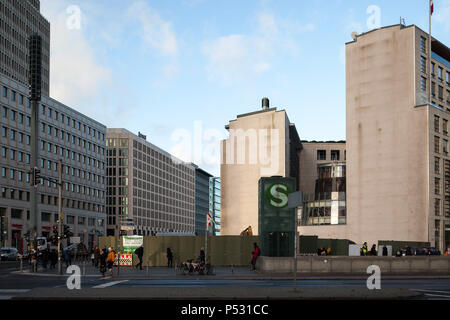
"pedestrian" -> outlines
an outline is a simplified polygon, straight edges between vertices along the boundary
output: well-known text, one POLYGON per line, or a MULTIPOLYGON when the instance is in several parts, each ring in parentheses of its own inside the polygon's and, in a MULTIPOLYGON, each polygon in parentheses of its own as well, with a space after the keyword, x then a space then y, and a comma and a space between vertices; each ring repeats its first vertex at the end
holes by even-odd
POLYGON ((107 261, 107 267, 109 271, 111 277, 113 276, 113 272, 112 271, 115 259, 115 253, 112 249, 111 246, 108 250, 107 261))
POLYGON ((206 260, 204 248, 202 247, 200 251, 200 254, 199 259, 200 263, 206 264, 205 263, 206 260))
POLYGON ((106 269, 107 263, 107 255, 106 253, 103 249, 98 252, 100 253, 99 256, 98 261, 99 265, 99 269, 102 274, 102 278, 106 277, 105 276, 106 269))
POLYGON ((327 250, 327 255, 331 255, 331 249, 330 246, 327 250))
POLYGON ((43 251, 41 256, 42 262, 42 266, 43 264, 44 269, 48 269, 47 268, 49 257, 49 250, 48 248, 44 250, 43 251))
POLYGON ((95 267, 95 258, 94 249, 92 249, 91 252, 91 258, 92 266, 95 267))
POLYGON ((324 256, 328 253, 327 252, 324 247, 322 248, 321 249, 321 255, 324 256))
POLYGON ((377 253, 376 246, 374 243, 373 245, 370 252, 372 256, 377 256, 377 253))
POLYGON ((382 252, 383 256, 388 256, 388 250, 385 244, 383 247, 383 248, 382 252))
POLYGON ((168 264, 168 268, 172 268, 173 266, 173 254, 170 248, 167 248, 167 256, 168 264))
POLYGON ((133 252, 138 256, 139 262, 136 266, 136 268, 140 267, 140 270, 143 270, 142 266, 144 251, 144 245, 142 245, 133 252))
POLYGON ((412 254, 411 248, 407 245, 406 246, 406 254, 407 256, 411 256, 412 254))
POLYGON ((58 255, 55 249, 53 249, 50 253, 50 267, 51 269, 55 269, 58 259, 58 255))
POLYGON ((403 248, 399 248, 401 249, 398 249, 396 253, 396 257, 402 257, 403 255, 403 248))
POLYGON ((71 252, 70 254, 69 250, 65 249, 64 251, 63 249, 63 258, 66 264, 66 268, 68 268, 71 264, 71 252))
POLYGON ((368 251, 367 242, 364 242, 363 247, 362 245, 362 250, 363 256, 367 256, 368 251))
POLYGON ((99 264, 100 250, 98 246, 96 246, 94 250, 94 251, 95 267, 97 268, 99 264))
POLYGON ((254 243, 254 250, 252 251, 251 268, 252 271, 256 270, 256 262, 258 258, 260 255, 260 250, 257 244, 258 243, 254 243))

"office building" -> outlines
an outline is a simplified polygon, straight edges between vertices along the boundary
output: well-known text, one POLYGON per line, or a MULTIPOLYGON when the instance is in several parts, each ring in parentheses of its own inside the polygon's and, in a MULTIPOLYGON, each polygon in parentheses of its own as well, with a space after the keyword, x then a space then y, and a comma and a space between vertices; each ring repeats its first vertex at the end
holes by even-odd
POLYGON ((302 227, 302 234, 314 234, 324 237, 349 239, 359 243, 375 243, 379 240, 414 241, 427 242, 443 251, 450 245, 450 168, 448 122, 450 118, 450 50, 446 45, 434 38, 429 43, 429 35, 416 26, 393 25, 355 36, 353 41, 346 44, 347 137, 346 147, 347 225, 308 227, 302 227))
POLYGON ((300 221, 301 226, 330 225, 346 225, 346 153, 344 141, 335 142, 331 141, 327 142, 314 142, 302 141, 302 150, 300 154, 300 189, 303 194, 303 206, 300 221))
MULTIPOLYGON (((105 143, 106 127, 92 119, 43 94, 39 109, 39 155, 38 168, 41 172, 41 176, 58 180, 58 161, 62 159, 63 169, 62 209, 64 216, 64 223, 68 225, 75 236, 79 236, 85 245, 93 245, 99 235, 105 235, 105 143)), ((0 104, 1 112, 0 121, 1 125, 0 146, 1 150, 0 159, 0 215, 7 217, 9 221, 5 245, 19 248, 24 245, 20 238, 31 229, 30 212, 30 182, 31 132, 31 110, 28 98, 28 87, 4 75, 0 75, 0 104)), ((53 225, 58 222, 58 191, 56 183, 41 180, 41 184, 37 187, 38 199, 38 236, 49 236, 53 225)))
POLYGON ((209 180, 209 211, 212 217, 213 223, 212 228, 213 226, 213 235, 221 235, 221 227, 220 229, 221 223, 221 188, 220 177, 211 177, 209 180))
MULTIPOLYGON (((195 234, 200 236, 205 235, 206 230, 207 216, 209 212, 209 191, 210 189, 209 182, 212 175, 197 166, 198 165, 193 164, 192 165, 195 169, 195 234)), ((209 234, 214 230, 210 227, 208 230, 209 234)))
POLYGON ((50 24, 40 13, 40 0, 2 0, 0 3, 0 73, 18 82, 23 85, 28 86, 28 76, 29 72, 28 63, 28 37, 36 33, 40 35, 42 39, 42 93, 49 96, 50 59, 50 24))
POLYGON ((269 106, 269 100, 264 97, 262 110, 246 114, 238 115, 236 120, 231 120, 226 127, 230 136, 222 142, 221 175, 221 235, 238 235, 251 225, 254 235, 258 235, 258 183, 260 178, 274 176, 293 177, 298 181, 299 155, 301 148, 301 143, 296 128, 290 121, 285 110, 278 110, 269 106))
POLYGON ((147 141, 142 134, 136 135, 124 129, 108 129, 107 134, 107 235, 118 235, 122 221, 132 221, 134 228, 126 232, 145 236, 161 234, 195 234, 195 169, 191 164, 185 163, 147 141))

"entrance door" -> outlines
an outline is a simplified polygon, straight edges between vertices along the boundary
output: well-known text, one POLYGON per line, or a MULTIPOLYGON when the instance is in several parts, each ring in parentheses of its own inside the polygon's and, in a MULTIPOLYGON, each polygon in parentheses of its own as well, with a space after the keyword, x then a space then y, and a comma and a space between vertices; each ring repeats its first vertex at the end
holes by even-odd
POLYGON ((21 231, 19 230, 12 230, 12 236, 11 243, 11 247, 13 247, 19 250, 20 250, 21 242, 21 231))

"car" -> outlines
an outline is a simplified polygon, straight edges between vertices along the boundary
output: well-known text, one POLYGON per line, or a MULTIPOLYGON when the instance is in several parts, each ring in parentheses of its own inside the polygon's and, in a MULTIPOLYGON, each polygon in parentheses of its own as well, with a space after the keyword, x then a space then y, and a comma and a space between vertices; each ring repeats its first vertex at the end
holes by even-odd
POLYGON ((1 247, 0 252, 1 261, 5 261, 10 260, 16 261, 18 258, 18 250, 15 248, 2 248, 1 247))
POLYGON ((417 248, 412 248, 412 255, 416 256, 431 255, 441 255, 441 252, 434 247, 415 247, 417 248))

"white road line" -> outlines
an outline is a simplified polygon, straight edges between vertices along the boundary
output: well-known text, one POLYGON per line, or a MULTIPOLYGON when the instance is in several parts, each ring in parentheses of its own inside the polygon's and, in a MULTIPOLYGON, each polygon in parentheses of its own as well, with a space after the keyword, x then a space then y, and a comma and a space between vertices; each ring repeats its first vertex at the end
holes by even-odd
POLYGON ((445 295, 428 294, 424 294, 427 296, 437 297, 441 297, 450 299, 450 295, 447 296, 445 295))
POLYGON ((99 285, 98 285, 91 288, 104 288, 113 286, 118 284, 121 283, 129 281, 130 280, 124 280, 122 281, 114 281, 99 285))
POLYGON ((0 289, 0 293, 25 293, 31 290, 32 289, 0 289))
POLYGON ((0 294, 0 300, 11 300, 12 298, 12 296, 1 296, 0 294))
POLYGON ((422 292, 429 293, 427 292, 436 293, 440 293, 449 294, 450 296, 450 291, 439 291, 433 290, 417 289, 410 289, 412 290, 422 292))

